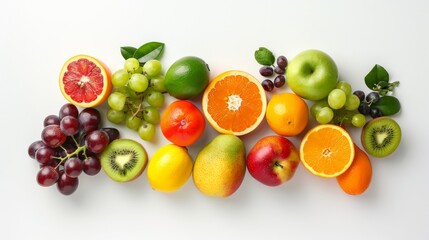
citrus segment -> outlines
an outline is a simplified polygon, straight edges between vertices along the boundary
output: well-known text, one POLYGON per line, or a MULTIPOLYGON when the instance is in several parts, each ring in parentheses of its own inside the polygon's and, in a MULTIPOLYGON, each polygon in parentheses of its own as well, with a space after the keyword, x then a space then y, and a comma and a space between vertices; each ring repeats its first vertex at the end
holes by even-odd
POLYGON ((300 146, 300 157, 303 164, 308 171, 318 176, 329 178, 338 176, 346 171, 350 166, 354 158, 355 153, 353 141, 347 131, 337 125, 325 124, 323 125, 319 125, 311 129, 304 137, 300 146))
POLYGON ((97 106, 106 100, 111 90, 112 85, 110 79, 110 71, 98 60, 92 57, 85 55, 77 55, 66 61, 62 68, 59 79, 60 90, 65 98, 71 103, 78 106, 87 108, 97 106))
POLYGON ((260 83, 251 75, 242 71, 230 71, 222 73, 218 76, 209 84, 204 93, 202 103, 204 114, 214 129, 221 133, 228 134, 233 134, 238 136, 246 134, 254 130, 260 124, 264 117, 267 103, 265 93, 260 83))

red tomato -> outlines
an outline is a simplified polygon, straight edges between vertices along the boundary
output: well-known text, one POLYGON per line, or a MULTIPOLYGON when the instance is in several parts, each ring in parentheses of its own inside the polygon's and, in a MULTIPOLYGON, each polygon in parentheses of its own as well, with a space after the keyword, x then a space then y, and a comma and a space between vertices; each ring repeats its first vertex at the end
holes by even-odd
POLYGON ((163 134, 168 140, 177 145, 182 146, 188 146, 192 144, 201 136, 205 129, 205 121, 204 116, 200 110, 196 106, 190 102, 185 100, 179 100, 170 104, 164 112, 161 119, 161 129, 163 134))

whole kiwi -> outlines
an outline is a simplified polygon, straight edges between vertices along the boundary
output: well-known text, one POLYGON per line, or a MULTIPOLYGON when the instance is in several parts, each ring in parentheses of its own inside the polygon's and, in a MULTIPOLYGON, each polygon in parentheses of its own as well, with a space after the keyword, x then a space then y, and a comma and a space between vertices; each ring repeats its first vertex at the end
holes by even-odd
POLYGON ((133 140, 129 139, 118 139, 111 142, 108 146, 102 153, 100 157, 100 160, 102 168, 109 177, 114 180, 118 182, 127 182, 133 180, 142 174, 148 162, 148 158, 147 153, 143 146, 139 143, 133 140))
POLYGON ((381 118, 376 118, 366 123, 362 130, 361 139, 362 144, 367 153, 375 157, 382 158, 387 156, 393 153, 397 148, 401 140, 401 129, 398 123, 394 120, 388 117, 379 117, 381 118))

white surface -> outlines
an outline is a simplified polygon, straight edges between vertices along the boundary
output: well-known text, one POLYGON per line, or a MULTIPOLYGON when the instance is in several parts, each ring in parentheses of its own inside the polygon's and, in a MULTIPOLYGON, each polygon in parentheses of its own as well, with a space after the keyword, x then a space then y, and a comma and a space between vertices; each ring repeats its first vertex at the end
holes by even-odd
MULTIPOLYGON (((68 1, 20 1, 1 1, 0 27, 1 31, 0 46, 2 125, 1 138, 2 161, 0 188, 1 239, 188 239, 317 239, 429 239, 429 201, 427 145, 428 124, 422 113, 427 113, 429 18, 427 1, 311 1, 170 1, 68 1), (269 188, 252 179, 248 173, 241 187, 232 197, 225 199, 210 198, 199 193, 191 180, 177 193, 165 194, 153 191, 147 181, 146 171, 139 179, 127 184, 119 184, 110 180, 103 172, 95 177, 81 176, 79 189, 71 196, 65 198, 56 189, 39 187, 35 181, 38 165, 26 155, 28 145, 39 138, 44 116, 56 113, 65 100, 58 89, 57 78, 64 61, 75 54, 84 53, 100 58, 114 71, 123 66, 123 60, 119 51, 120 46, 136 46, 149 41, 161 41, 167 44, 162 62, 167 68, 174 60, 187 55, 195 55, 207 60, 212 70, 211 76, 232 69, 241 69, 256 75, 259 67, 253 58, 253 52, 260 46, 268 47, 278 55, 283 53, 290 59, 301 51, 310 48, 320 49, 331 55, 338 65, 341 79, 350 82, 354 89, 366 89, 362 79, 376 62, 387 68, 392 79, 402 81, 396 93, 404 108, 395 118, 403 129, 403 138, 398 150, 386 159, 373 159, 373 181, 367 192, 360 196, 349 196, 342 192, 334 179, 322 179, 312 175, 300 165, 294 178, 289 182, 277 188, 269 188)), ((262 136, 272 134, 265 122, 256 132, 243 138, 248 149, 262 136)), ((204 136, 190 151, 193 157, 215 134, 210 126, 204 136)), ((158 141, 152 144, 144 143, 150 155, 167 141, 160 136, 158 141)), ((138 139, 137 135, 121 128, 123 136, 138 139)), ((359 131, 351 133, 357 142, 359 131)), ((298 147, 300 138, 292 138, 298 147)), ((99 109, 105 113, 105 106, 99 109)))

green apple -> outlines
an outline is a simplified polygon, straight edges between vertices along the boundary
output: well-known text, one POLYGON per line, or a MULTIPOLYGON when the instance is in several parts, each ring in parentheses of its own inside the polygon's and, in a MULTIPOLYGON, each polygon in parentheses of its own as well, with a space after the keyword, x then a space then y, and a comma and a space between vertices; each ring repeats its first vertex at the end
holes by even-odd
POLYGON ((292 59, 287 67, 286 74, 287 82, 292 91, 303 98, 315 101, 323 99, 327 97, 331 90, 335 89, 338 78, 338 72, 336 64, 330 56, 319 50, 310 49, 302 52, 292 59))

